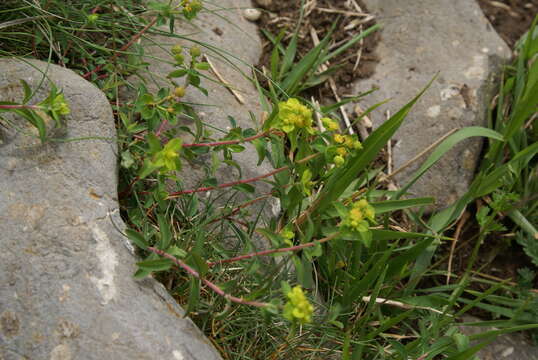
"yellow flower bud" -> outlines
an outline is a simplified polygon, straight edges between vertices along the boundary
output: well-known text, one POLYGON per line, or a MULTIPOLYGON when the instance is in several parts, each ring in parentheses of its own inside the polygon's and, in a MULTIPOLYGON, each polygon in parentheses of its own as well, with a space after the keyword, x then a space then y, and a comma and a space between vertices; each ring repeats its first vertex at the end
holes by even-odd
POLYGON ((345 140, 343 136, 342 135, 337 133, 333 135, 333 138, 335 142, 340 144, 344 143, 345 140))
POLYGON ((175 96, 180 98, 184 96, 186 92, 185 88, 180 86, 174 89, 174 94, 175 96))
POLYGON ((333 161, 336 167, 338 167, 344 164, 345 160, 342 156, 338 155, 336 155, 333 159, 333 161))
POLYGON ((190 53, 193 58, 196 58, 200 56, 201 55, 201 51, 199 47, 195 45, 196 46, 191 47, 190 49, 190 53))
POLYGON ((348 152, 347 151, 344 147, 338 147, 336 151, 340 156, 344 157, 346 156, 348 152))
POLYGON ((181 54, 183 50, 183 47, 181 45, 177 44, 175 45, 171 48, 171 50, 172 54, 177 55, 177 54, 181 54))

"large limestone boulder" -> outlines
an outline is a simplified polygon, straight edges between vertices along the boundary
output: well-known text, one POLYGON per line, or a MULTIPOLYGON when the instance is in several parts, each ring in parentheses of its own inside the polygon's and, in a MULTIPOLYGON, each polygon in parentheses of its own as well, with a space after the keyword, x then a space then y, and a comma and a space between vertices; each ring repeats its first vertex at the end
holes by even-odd
MULTIPOLYGON (((371 115, 375 128, 385 121, 387 109, 393 114, 420 91, 435 75, 439 74, 429 90, 415 106, 395 136, 396 143, 392 149, 394 169, 397 169, 451 130, 456 128, 485 125, 486 108, 490 99, 493 81, 500 72, 500 64, 511 56, 510 50, 490 25, 475 1, 463 0, 442 1, 430 0, 403 1, 398 0, 364 0, 365 4, 383 27, 377 51, 380 60, 372 77, 354 83, 355 92, 363 92, 375 87, 381 89, 365 98, 363 108, 388 99, 392 100, 371 115)), ((436 197, 440 208, 450 204, 466 191, 474 172, 481 149, 481 140, 474 139, 461 143, 424 175, 410 191, 415 195, 436 197)), ((420 160, 400 174, 397 178, 402 185, 420 165, 420 160)))
POLYGON ((125 228, 118 214, 117 195, 117 166, 114 122, 111 109, 103 93, 71 71, 37 61, 28 61, 0 58, 0 101, 21 101, 23 92, 19 79, 24 79, 35 90, 41 85, 32 102, 36 102, 46 97, 49 78, 63 91, 71 109, 66 128, 54 135, 66 139, 88 137, 100 137, 105 139, 47 143, 42 146, 37 139, 20 132, 33 132, 24 120, 4 114, 4 118, 11 119, 11 126, 0 125, 0 359, 49 359, 53 360, 88 359, 161 359, 180 360, 195 359, 221 359, 211 345, 159 283, 152 279, 136 282, 133 277, 136 259, 130 252, 131 246, 118 230, 125 228))

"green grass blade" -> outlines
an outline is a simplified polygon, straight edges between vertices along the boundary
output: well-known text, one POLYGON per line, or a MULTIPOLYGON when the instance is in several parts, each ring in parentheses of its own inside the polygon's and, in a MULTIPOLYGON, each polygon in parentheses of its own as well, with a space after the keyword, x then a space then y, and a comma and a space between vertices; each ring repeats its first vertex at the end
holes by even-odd
POLYGON ((376 24, 355 36, 344 44, 334 51, 323 57, 320 63, 324 63, 346 51, 349 48, 362 39, 381 28, 381 24, 376 24))
POLYGON ((430 197, 425 197, 421 198, 417 198, 401 200, 390 200, 381 202, 371 203, 375 210, 376 215, 389 212, 420 206, 430 205, 434 204, 434 198, 430 197))
POLYGON ((393 197, 393 198, 397 199, 403 195, 416 181, 448 151, 452 149, 455 145, 464 140, 471 137, 486 137, 502 141, 504 136, 493 130, 481 127, 469 127, 467 128, 461 129, 447 138, 439 145, 422 165, 413 175, 406 185, 403 186, 393 197))
POLYGON ((363 150, 351 158, 348 166, 338 169, 332 177, 328 180, 327 184, 320 193, 313 205, 313 210, 322 211, 339 198, 342 193, 357 176, 374 160, 378 153, 385 145, 401 125, 412 107, 429 87, 434 79, 432 79, 420 93, 377 129, 363 142, 363 150))

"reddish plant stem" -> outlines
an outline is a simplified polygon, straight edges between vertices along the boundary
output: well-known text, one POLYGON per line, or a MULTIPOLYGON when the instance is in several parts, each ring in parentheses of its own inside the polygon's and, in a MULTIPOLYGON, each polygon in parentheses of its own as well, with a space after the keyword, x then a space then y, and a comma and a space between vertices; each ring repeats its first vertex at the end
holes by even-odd
POLYGON ((207 225, 211 224, 223 219, 228 218, 229 218, 235 215, 243 208, 245 208, 259 201, 263 200, 272 196, 272 193, 268 193, 257 198, 251 200, 239 206, 238 206, 234 209, 228 214, 215 219, 209 222, 207 225))
POLYGON ((184 147, 211 147, 215 146, 228 145, 239 144, 245 142, 249 142, 259 138, 265 137, 270 135, 272 131, 265 131, 265 132, 249 137, 242 139, 225 141, 208 143, 199 143, 185 144, 181 146, 184 147))
MULTIPOLYGON (((132 37, 130 41, 126 44, 118 51, 114 53, 108 62, 113 62, 120 56, 121 52, 125 51, 130 47, 146 32, 157 22, 157 17, 154 17, 143 29, 132 37)), ((96 67, 92 70, 81 76, 87 80, 92 74, 97 72, 101 70, 106 64, 101 64, 96 67)))
POLYGON ((155 136, 159 137, 164 130, 165 126, 168 124, 168 120, 166 119, 164 119, 159 126, 158 130, 156 131, 155 136))
POLYGON ((38 110, 42 110, 42 107, 41 107, 37 105, 27 105, 19 104, 15 104, 13 105, 0 105, 0 109, 25 109, 38 110))
MULTIPOLYGON (((290 166, 285 166, 274 170, 268 173, 255 177, 222 184, 216 186, 204 187, 200 188, 181 191, 170 193, 166 199, 176 198, 182 195, 200 192, 208 191, 230 187, 241 184, 245 184, 258 181, 276 174, 290 169, 290 166)), ((296 162, 296 164, 300 164, 308 161, 320 155, 320 153, 316 153, 306 157, 296 162)))
POLYGON ((207 263, 208 266, 211 267, 219 264, 230 263, 254 257, 259 256, 267 255, 276 253, 289 252, 297 251, 302 249, 315 246, 315 245, 327 242, 335 238, 339 234, 336 233, 322 239, 311 242, 298 245, 292 247, 275 249, 266 250, 248 254, 243 255, 232 258, 207 263))
POLYGON ((208 280, 201 277, 198 272, 180 260, 173 256, 161 250, 157 249, 153 247, 148 247, 148 250, 159 255, 171 260, 175 264, 192 276, 201 280, 202 282, 216 293, 226 299, 239 304, 248 305, 258 307, 265 307, 269 304, 255 301, 250 301, 240 298, 231 295, 226 293, 219 287, 215 284, 208 280))

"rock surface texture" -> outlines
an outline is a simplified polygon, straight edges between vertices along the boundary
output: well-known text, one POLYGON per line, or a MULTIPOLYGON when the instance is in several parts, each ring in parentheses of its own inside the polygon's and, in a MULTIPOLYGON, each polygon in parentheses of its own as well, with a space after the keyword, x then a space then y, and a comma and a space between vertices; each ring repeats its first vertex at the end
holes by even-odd
MULTIPOLYGON (((500 64, 511 56, 511 52, 491 26, 474 0, 437 1, 433 0, 401 1, 397 0, 363 0, 369 10, 383 26, 377 53, 380 60, 372 77, 354 83, 354 92, 363 92, 375 87, 381 89, 366 97, 363 107, 372 105, 387 99, 392 100, 371 114, 375 128, 386 119, 386 110, 393 114, 414 96, 438 73, 437 77, 428 91, 415 106, 394 138, 396 142, 392 150, 394 169, 397 169, 451 130, 456 128, 485 125, 486 107, 490 98, 494 77, 500 73, 500 64)), ((466 191, 473 175, 481 147, 481 141, 473 139, 462 143, 452 150, 420 179, 410 191, 414 196, 436 196, 438 206, 443 207, 453 202, 466 191)), ((400 174, 397 179, 402 185, 420 165, 420 160, 400 174)))
MULTIPOLYGON (((529 341, 523 333, 512 333, 497 337, 492 343, 479 351, 476 355, 480 360, 538 360, 538 347, 530 345, 529 341)), ((468 326, 460 326, 461 331, 467 335, 475 335, 486 331, 495 330, 491 327, 488 328, 468 326)), ((480 319, 469 316, 464 317, 465 322, 473 322, 480 321, 480 319)))
MULTIPOLYGON (((130 245, 118 230, 124 227, 118 213, 116 194, 117 188, 115 131, 111 109, 105 96, 98 89, 69 70, 35 61, 26 62, 9 59, 0 59, 0 100, 21 101, 23 92, 19 80, 24 79, 35 90, 41 82, 44 73, 63 91, 71 109, 65 130, 55 135, 65 138, 100 136, 111 140, 83 140, 67 142, 52 142, 42 145, 34 138, 14 131, 12 127, 0 127, 0 279, 0 360, 31 359, 69 360, 74 359, 162 359, 181 360, 196 359, 205 360, 221 358, 191 321, 183 317, 183 311, 159 283, 152 279, 137 282, 133 278, 136 258, 129 251, 130 245)), ((46 79, 34 97, 35 102, 46 97, 48 84, 46 79)), ((15 126, 31 131, 23 120, 11 117, 15 126)))

